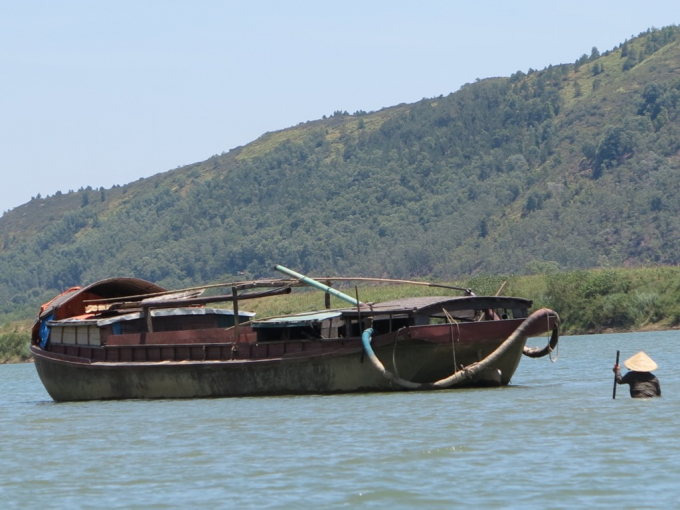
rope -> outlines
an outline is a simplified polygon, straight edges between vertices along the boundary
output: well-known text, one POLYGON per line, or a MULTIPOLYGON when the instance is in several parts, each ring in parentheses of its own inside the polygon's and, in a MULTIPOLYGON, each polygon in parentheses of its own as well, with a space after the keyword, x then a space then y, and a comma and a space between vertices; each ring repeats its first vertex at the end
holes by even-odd
MULTIPOLYGON (((549 338, 548 344, 542 348, 536 348, 524 347, 523 354, 529 357, 534 358, 544 357, 544 356, 548 355, 553 363, 557 361, 558 357, 556 354, 553 362, 552 351, 558 347, 559 337, 559 330, 560 320, 556 313, 552 311, 555 315, 555 325, 549 338)), ((547 327, 548 331, 550 331, 550 315, 546 313, 547 327)))
POLYGON ((406 329, 406 327, 403 327, 398 330, 394 340, 392 357, 392 361, 396 376, 399 378, 399 375, 396 360, 396 347, 399 336, 402 330, 406 329))
POLYGON ((454 373, 456 373, 457 369, 456 353, 455 346, 455 339, 453 333, 453 324, 455 324, 457 328, 458 332, 458 337, 460 340, 460 329, 459 322, 454 319, 444 307, 441 308, 447 318, 450 325, 450 332, 452 348, 453 359, 454 373))
POLYGON ((375 354, 371 346, 373 329, 369 328, 364 331, 361 338, 364 349, 374 367, 389 381, 405 389, 437 389, 448 388, 475 376, 483 370, 493 365, 517 342, 525 338, 525 331, 545 314, 554 313, 544 308, 533 313, 497 348, 482 361, 473 363, 447 377, 431 383, 417 383, 403 379, 386 370, 375 354))

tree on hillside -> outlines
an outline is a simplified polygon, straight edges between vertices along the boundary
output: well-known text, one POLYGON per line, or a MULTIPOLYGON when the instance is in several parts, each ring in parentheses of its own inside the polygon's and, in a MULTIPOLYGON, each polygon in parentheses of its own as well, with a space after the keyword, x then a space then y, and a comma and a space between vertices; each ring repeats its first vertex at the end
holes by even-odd
POLYGON ((622 162, 623 158, 631 153, 634 148, 633 138, 630 132, 626 131, 622 126, 607 126, 603 137, 597 147, 593 164, 593 178, 596 179, 600 178, 604 169, 613 167, 622 162))

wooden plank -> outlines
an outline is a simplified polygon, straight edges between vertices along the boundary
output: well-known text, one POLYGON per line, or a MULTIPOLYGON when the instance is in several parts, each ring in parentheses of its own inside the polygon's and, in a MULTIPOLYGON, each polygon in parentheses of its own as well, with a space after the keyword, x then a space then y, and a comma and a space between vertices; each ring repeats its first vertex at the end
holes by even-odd
POLYGON ((204 330, 196 330, 174 331, 160 332, 141 334, 136 333, 116 335, 109 336, 107 340, 107 346, 157 345, 184 344, 204 344, 227 343, 231 340, 233 341, 233 333, 227 334, 229 330, 219 329, 208 329, 204 330))

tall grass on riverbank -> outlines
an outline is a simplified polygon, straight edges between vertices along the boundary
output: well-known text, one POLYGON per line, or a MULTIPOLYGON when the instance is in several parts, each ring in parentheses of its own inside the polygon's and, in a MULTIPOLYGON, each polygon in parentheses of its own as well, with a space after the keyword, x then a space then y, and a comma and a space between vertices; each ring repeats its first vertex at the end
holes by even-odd
POLYGON ((0 327, 0 364, 7 363, 24 362, 31 359, 29 348, 30 336, 30 325, 27 321, 17 322, 18 323, 8 324, 0 327))
POLYGON ((674 329, 680 325, 680 267, 657 267, 653 268, 583 270, 531 276, 512 277, 504 289, 504 294, 529 297, 534 300, 534 308, 548 307, 558 312, 562 320, 563 332, 567 334, 592 334, 613 331, 637 331, 649 329, 674 329))
POLYGON ((28 333, 12 332, 10 333, 0 334, 0 364, 5 363, 23 362, 28 361, 31 357, 29 349, 29 343, 30 337, 28 333))

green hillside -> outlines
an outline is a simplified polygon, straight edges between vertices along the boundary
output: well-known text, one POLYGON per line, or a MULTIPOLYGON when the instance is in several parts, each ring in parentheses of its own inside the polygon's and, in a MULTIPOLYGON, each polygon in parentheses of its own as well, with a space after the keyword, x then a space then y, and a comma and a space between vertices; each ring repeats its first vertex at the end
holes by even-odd
POLYGON ((571 63, 479 81, 450 94, 373 112, 344 112, 260 137, 250 144, 201 162, 112 189, 90 189, 36 198, 0 217, 0 317, 11 319, 33 316, 36 305, 59 290, 111 276, 138 276, 175 288, 240 276, 271 276, 275 262, 307 273, 462 279, 481 274, 528 274, 602 267, 676 266, 680 257, 680 119, 680 27, 649 30, 609 51, 593 50, 571 63))

